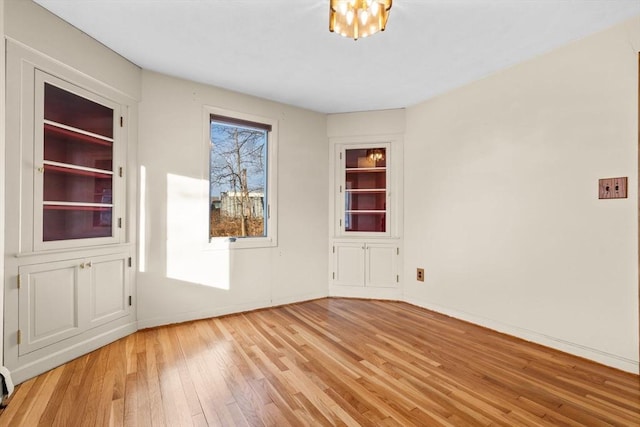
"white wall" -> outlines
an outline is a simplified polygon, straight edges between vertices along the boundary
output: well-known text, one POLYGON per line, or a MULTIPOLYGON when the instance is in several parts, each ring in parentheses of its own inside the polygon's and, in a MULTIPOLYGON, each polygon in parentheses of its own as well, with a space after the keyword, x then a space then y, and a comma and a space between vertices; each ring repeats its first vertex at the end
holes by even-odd
POLYGON ((405 277, 414 277, 417 266, 426 268, 426 282, 406 281, 405 300, 486 326, 638 373, 638 165, 638 51, 640 47, 640 17, 407 110, 405 145, 405 277), (629 176, 629 198, 622 200, 598 200, 598 178, 629 176))
POLYGON ((327 115, 327 135, 331 138, 358 137, 374 137, 380 135, 402 135, 405 130, 405 109, 395 109, 391 110, 385 110, 332 114, 327 115))
POLYGON ((140 106, 140 136, 139 159, 146 190, 142 196, 141 271, 138 275, 138 318, 140 328, 326 296, 326 284, 328 233, 326 222, 327 205, 328 149, 326 134, 326 119, 324 115, 151 72, 145 71, 143 75, 143 100, 140 106), (208 148, 204 126, 204 106, 218 107, 236 112, 270 118, 278 120, 278 246, 271 248, 223 250, 212 250, 207 247, 208 225, 208 148))
MULTIPOLYGON (((0 94, 0 153, 3 153, 2 159, 4 158, 5 148, 5 55, 4 30, 4 18, 5 0, 0 0, 0 94)), ((4 237, 5 221, 4 223, 5 201, 4 189, 5 185, 5 166, 4 161, 0 161, 0 256, 0 276, 2 279, 2 286, 0 286, 0 331, 4 331, 4 237)), ((0 358, 4 357, 4 349, 3 340, 0 340, 0 358)))

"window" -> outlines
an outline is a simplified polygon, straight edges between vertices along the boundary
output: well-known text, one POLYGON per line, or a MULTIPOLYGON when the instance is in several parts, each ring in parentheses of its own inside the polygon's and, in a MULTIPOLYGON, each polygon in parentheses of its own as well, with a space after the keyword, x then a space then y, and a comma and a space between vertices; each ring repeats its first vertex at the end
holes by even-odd
POLYGON ((221 111, 208 111, 209 160, 209 238, 211 242, 226 241, 233 247, 255 247, 275 245, 275 154, 275 123, 267 119, 221 111))

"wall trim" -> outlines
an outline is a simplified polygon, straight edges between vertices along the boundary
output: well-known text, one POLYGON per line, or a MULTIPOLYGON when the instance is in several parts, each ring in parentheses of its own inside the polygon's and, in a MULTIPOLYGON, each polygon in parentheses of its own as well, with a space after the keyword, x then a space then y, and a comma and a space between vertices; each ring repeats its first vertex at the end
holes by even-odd
POLYGON ((152 328, 191 321, 218 317, 227 315, 236 314, 257 310, 271 308, 278 306, 298 303, 327 297, 327 293, 313 293, 293 297, 279 298, 225 306, 211 309, 178 313, 167 316, 159 316, 142 320, 138 320, 138 330, 152 328))
POLYGON ((293 296, 278 298, 272 298, 270 307, 274 307, 278 306, 287 305, 305 302, 324 298, 328 298, 328 292, 314 292, 316 293, 304 294, 306 295, 293 296))
POLYGON ((531 342, 611 367, 638 375, 640 372, 640 362, 629 359, 613 354, 543 334, 523 328, 518 327, 480 316, 416 299, 405 298, 404 302, 461 320, 504 334, 531 342))
POLYGON ((329 297, 357 298, 362 299, 376 299, 381 300, 404 301, 403 298, 401 285, 394 288, 370 287, 356 286, 343 286, 330 284, 329 289, 329 297))

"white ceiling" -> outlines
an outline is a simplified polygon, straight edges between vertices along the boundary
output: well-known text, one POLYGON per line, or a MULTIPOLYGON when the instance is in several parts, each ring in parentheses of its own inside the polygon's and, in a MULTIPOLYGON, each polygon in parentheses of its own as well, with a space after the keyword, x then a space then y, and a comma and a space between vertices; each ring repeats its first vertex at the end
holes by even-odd
POLYGON ((394 0, 386 32, 355 41, 328 32, 328 0, 34 0, 39 4, 143 68, 326 113, 387 109, 412 105, 640 14, 640 0, 394 0))

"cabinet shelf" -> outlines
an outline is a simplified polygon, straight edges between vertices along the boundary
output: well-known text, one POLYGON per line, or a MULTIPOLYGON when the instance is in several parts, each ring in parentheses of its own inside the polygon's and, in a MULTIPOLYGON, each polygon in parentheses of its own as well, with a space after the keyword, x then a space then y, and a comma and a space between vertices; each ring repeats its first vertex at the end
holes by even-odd
POLYGON ((45 132, 50 132, 61 136, 70 137, 84 142, 107 146, 112 146, 113 142, 113 139, 79 129, 49 120, 44 120, 44 128, 45 132))
POLYGON ((347 214, 354 214, 352 215, 364 214, 368 215, 371 214, 384 215, 386 212, 386 210, 345 210, 346 215, 347 214))
POLYGON ((382 193, 386 193, 386 189, 382 188, 380 189, 348 189, 344 190, 348 193, 373 194, 382 193))
POLYGON ((85 167, 62 163, 44 160, 44 172, 50 172, 92 177, 96 178, 111 179, 114 172, 98 169, 85 167))
POLYGON ((373 172, 378 173, 386 172, 386 167, 372 167, 368 168, 346 168, 345 170, 347 174, 358 173, 369 173, 373 172))
POLYGON ((113 204, 88 204, 68 202, 48 201, 44 201, 43 206, 44 210, 63 210, 86 211, 90 211, 105 212, 109 211, 113 208, 113 204))

